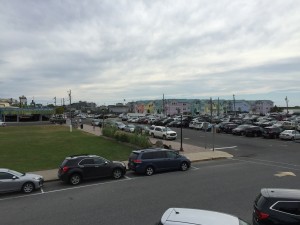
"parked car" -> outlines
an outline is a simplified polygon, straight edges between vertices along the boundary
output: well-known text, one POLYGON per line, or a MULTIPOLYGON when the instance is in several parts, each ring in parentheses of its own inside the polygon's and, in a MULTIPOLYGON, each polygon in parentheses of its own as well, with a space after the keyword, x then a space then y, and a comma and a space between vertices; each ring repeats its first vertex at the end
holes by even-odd
POLYGON ((125 175, 126 171, 126 166, 124 163, 116 161, 111 161, 99 156, 95 155, 73 155, 75 156, 70 156, 66 158, 62 163, 59 168, 58 174, 58 178, 63 181, 75 185, 79 184, 83 180, 100 178, 105 177, 112 177, 116 179, 119 179, 125 175))
POLYGON ((124 130, 124 131, 132 133, 135 132, 135 125, 131 124, 127 124, 127 126, 126 124, 123 130, 124 130))
POLYGON ((280 139, 285 140, 295 140, 300 139, 300 135, 299 131, 295 130, 286 130, 282 132, 281 132, 279 136, 280 139))
POLYGON ((115 126, 119 129, 121 130, 125 130, 124 129, 126 125, 124 123, 120 122, 115 122, 115 126))
POLYGON ((252 125, 241 125, 236 128, 232 130, 232 134, 235 135, 244 135, 245 133, 246 128, 250 127, 252 125))
POLYGON ((177 137, 177 133, 169 128, 167 127, 159 126, 155 126, 154 129, 149 131, 149 133, 152 137, 156 137, 166 139, 174 139, 174 141, 177 137))
POLYGON ((258 137, 262 136, 263 130, 263 128, 258 126, 250 126, 246 128, 245 127, 244 134, 245 136, 250 137, 258 137))
POLYGON ((37 189, 38 189, 42 187, 44 182, 44 178, 41 176, 36 174, 26 173, 22 173, 12 170, 4 168, 0 168, 0 193, 5 193, 10 192, 21 191, 25 193, 30 193, 37 189))
POLYGON ((169 209, 165 211, 161 219, 157 224, 158 225, 214 225, 251 225, 246 222, 235 216, 223 213, 212 211, 196 209, 180 208, 169 208, 169 209))
POLYGON ((263 131, 262 136, 265 138, 279 138, 280 133, 283 131, 282 128, 275 126, 271 126, 269 127, 265 127, 263 131))
POLYGON ((102 121, 104 120, 98 119, 93 119, 91 123, 92 126, 100 126, 101 128, 102 124, 102 121))
POLYGON ((253 225, 293 225, 300 224, 300 190, 294 189, 282 189, 264 188, 257 197, 254 202, 254 209, 252 217, 253 225))
POLYGON ((223 127, 223 132, 228 133, 232 133, 232 130, 238 127, 240 125, 233 123, 228 123, 227 125, 226 123, 223 127))
POLYGON ((174 170, 180 170, 184 171, 188 170, 191 164, 190 160, 186 157, 173 150, 159 149, 144 149, 142 150, 135 150, 130 154, 128 164, 128 168, 138 173, 143 174, 150 176, 157 172, 163 171, 174 170))
POLYGON ((222 122, 218 124, 215 126, 216 132, 217 133, 219 133, 224 132, 224 128, 226 124, 233 124, 233 122, 229 122, 225 121, 227 122, 222 122))
POLYGON ((2 121, 0 121, 0 127, 5 127, 6 125, 6 123, 2 121))

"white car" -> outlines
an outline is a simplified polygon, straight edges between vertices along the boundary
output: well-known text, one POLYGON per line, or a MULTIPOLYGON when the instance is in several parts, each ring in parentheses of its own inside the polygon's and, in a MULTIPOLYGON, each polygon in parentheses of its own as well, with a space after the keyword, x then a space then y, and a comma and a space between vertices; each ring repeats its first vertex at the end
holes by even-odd
POLYGON ((171 139, 175 140, 177 137, 177 133, 169 128, 167 127, 159 126, 155 126, 153 130, 150 130, 149 134, 153 137, 157 137, 170 140, 171 139))
POLYGON ((300 139, 300 135, 299 131, 295 130, 286 130, 282 132, 281 132, 279 136, 280 139, 289 140, 293 140, 300 139))
POLYGON ((6 123, 1 121, 0 122, 0 127, 5 127, 6 125, 6 123))
POLYGON ((168 208, 170 209, 166 210, 158 224, 159 225, 201 225, 251 225, 246 222, 232 215, 211 211, 195 209, 179 208, 168 208))

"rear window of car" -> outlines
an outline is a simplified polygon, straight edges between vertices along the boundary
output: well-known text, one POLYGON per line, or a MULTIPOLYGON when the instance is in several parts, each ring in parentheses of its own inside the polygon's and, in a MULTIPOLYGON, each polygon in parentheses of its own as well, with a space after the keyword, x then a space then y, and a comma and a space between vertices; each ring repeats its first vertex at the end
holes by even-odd
POLYGON ((129 157, 131 159, 137 159, 139 154, 134 152, 132 152, 129 157))
POLYGON ((296 202, 289 201, 285 202, 281 201, 283 202, 277 202, 272 208, 275 210, 299 216, 300 214, 300 202, 294 201, 296 202))

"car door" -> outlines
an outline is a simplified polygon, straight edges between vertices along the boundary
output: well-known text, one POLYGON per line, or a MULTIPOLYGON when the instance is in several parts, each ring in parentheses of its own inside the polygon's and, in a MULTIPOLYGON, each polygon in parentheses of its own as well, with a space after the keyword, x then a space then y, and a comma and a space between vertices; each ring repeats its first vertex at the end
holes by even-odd
POLYGON ((94 178, 95 171, 95 167, 93 158, 84 158, 86 159, 82 159, 79 163, 79 165, 82 170, 83 174, 83 178, 86 179, 94 178))
POLYGON ((0 192, 8 192, 17 190, 21 190, 20 182, 18 177, 14 176, 14 175, 7 172, 0 172, 0 192))
POLYGON ((94 172, 94 177, 108 177, 112 175, 111 162, 101 157, 95 157, 94 160, 95 169, 94 172))
POLYGON ((167 163, 166 164, 168 169, 176 169, 180 168, 181 159, 180 158, 176 152, 172 151, 166 151, 167 160, 166 161, 167 163))

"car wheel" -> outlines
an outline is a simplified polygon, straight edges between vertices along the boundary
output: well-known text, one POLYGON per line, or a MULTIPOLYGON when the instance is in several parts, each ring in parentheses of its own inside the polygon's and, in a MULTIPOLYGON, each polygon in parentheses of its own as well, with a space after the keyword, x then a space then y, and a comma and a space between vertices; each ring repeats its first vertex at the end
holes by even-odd
POLYGON ((290 139, 293 141, 296 139, 293 137, 290 139))
POLYGON ((25 183, 22 187, 22 191, 25 193, 29 193, 33 192, 34 188, 34 184, 30 182, 25 183))
POLYGON ((154 139, 154 133, 153 133, 151 135, 154 139))
POLYGON ((81 176, 79 174, 75 173, 76 174, 72 174, 69 180, 70 184, 75 185, 79 184, 81 181, 81 176))
POLYGON ((163 139, 166 140, 166 135, 163 135, 163 139))
POLYGON ((188 164, 186 162, 182 162, 180 168, 182 171, 186 171, 188 168, 188 164))
POLYGON ((152 166, 148 166, 146 169, 145 174, 148 176, 150 176, 154 174, 154 170, 152 166))
POLYGON ((114 169, 113 172, 113 178, 116 179, 120 179, 123 175, 122 170, 118 168, 116 169, 114 169))

